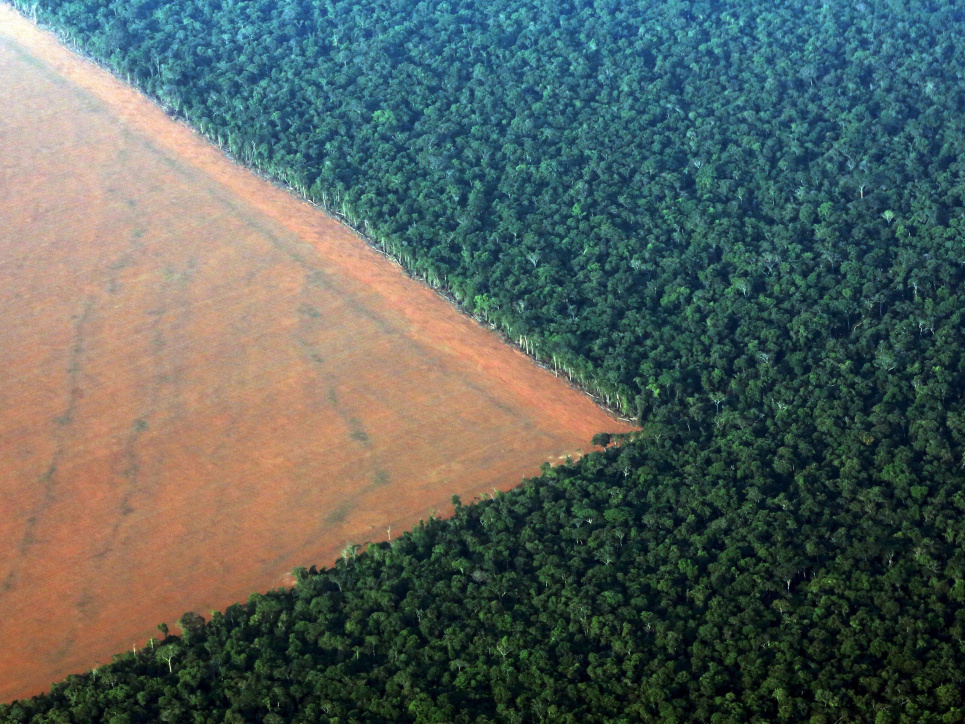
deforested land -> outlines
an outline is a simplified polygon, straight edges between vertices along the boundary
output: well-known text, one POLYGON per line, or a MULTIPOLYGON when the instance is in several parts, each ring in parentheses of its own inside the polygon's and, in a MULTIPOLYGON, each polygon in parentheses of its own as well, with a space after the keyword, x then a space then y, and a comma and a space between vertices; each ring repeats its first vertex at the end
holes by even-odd
POLYGON ((347 547, 398 536, 422 518, 450 513, 452 494, 469 498, 514 486, 544 463, 587 451, 601 426, 629 430, 582 394, 414 281, 343 226, 231 163, 160 109, 0 8, 0 146, 3 150, 0 189, 0 541, 0 699, 44 692, 54 680, 110 662, 113 653, 145 646, 158 625, 192 609, 206 613, 288 582, 299 564, 332 564, 347 547))

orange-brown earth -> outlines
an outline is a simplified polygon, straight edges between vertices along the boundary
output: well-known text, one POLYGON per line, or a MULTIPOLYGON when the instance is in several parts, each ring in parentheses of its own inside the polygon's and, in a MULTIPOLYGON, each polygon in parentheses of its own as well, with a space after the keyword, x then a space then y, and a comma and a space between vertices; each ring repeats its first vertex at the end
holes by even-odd
POLYGON ((293 566, 332 563, 346 543, 383 539, 448 506, 454 492, 467 500, 496 488, 509 489, 546 462, 587 448, 594 432, 630 429, 411 279, 343 226, 226 160, 216 149, 108 74, 73 55, 8 9, 0 9, 0 435, 0 701, 38 693, 52 681, 110 660, 111 653, 145 643, 160 621, 172 622, 185 610, 208 612, 285 582, 293 566))

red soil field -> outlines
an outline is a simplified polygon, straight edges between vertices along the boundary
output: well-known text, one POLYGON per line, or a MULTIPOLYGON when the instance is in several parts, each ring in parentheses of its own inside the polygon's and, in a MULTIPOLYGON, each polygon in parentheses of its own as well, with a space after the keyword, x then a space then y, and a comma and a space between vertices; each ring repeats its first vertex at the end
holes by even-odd
POLYGON ((289 582, 292 567, 331 564, 346 544, 386 539, 435 511, 448 512, 452 493, 467 499, 513 486, 544 463, 587 448, 594 432, 631 429, 413 280, 337 222, 228 161, 204 140, 103 71, 78 58, 4 6, 0 11, 0 464, 0 701, 32 695, 65 676, 107 662, 115 652, 144 644, 160 621, 172 622, 188 609, 205 613, 289 582))

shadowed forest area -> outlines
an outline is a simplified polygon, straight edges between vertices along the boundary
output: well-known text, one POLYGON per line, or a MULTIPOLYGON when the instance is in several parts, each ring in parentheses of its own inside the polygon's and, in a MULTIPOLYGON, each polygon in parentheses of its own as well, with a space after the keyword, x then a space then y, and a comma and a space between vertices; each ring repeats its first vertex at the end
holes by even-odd
POLYGON ((243 161, 312 199, 534 355, 639 420, 643 432, 493 499, 458 507, 451 521, 431 520, 398 540, 347 553, 331 570, 300 572, 296 589, 257 596, 204 622, 188 615, 182 631, 97 671, 56 684, 46 696, 0 708, 3 721, 670 721, 953 722, 965 717, 965 508, 963 316, 965 312, 965 10, 957 0, 835 3, 704 0, 643 2, 322 0, 263 1, 43 0, 16 3, 243 161))

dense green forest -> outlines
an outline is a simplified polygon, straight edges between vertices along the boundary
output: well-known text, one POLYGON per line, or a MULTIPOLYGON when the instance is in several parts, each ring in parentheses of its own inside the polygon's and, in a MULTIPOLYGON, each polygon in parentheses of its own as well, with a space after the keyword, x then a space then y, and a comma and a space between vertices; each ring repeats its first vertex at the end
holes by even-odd
POLYGON ((430 284, 640 422, 643 432, 605 452, 553 471, 498 499, 457 508, 456 515, 344 559, 334 569, 303 575, 295 591, 258 596, 203 623, 191 615, 182 634, 54 687, 50 695, 0 708, 2 721, 674 721, 952 722, 965 720, 965 360, 965 7, 957 0, 780 1, 340 0, 32 0, 17 5, 190 122, 240 160, 288 184, 344 219, 430 284))

